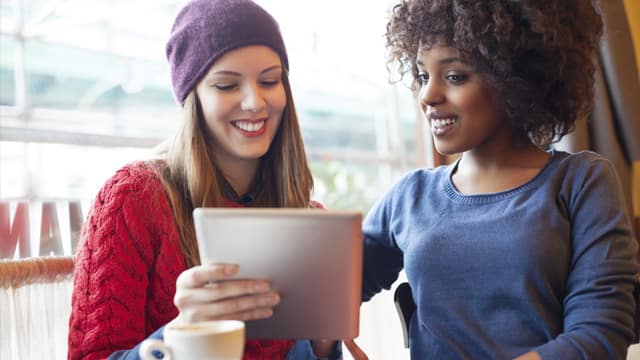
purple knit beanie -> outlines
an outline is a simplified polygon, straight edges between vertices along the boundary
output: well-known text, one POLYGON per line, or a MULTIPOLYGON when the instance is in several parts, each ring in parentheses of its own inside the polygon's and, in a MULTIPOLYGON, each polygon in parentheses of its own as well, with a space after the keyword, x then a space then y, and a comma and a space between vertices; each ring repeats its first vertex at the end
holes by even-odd
POLYGON ((288 59, 284 43, 277 23, 273 17, 257 4, 249 0, 192 0, 179 13, 174 23, 166 48, 166 55, 171 67, 171 75, 174 94, 178 103, 183 104, 188 94, 205 74, 211 65, 225 53, 236 48, 249 45, 264 45, 273 49, 280 57, 286 69, 288 69, 288 59))

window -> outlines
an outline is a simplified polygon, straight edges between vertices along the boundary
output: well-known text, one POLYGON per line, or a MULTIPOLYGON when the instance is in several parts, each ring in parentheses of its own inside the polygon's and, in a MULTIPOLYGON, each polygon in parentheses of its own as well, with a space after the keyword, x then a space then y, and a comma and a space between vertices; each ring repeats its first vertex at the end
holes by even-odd
MULTIPOLYGON (((0 2, 0 202, 9 202, 12 215, 18 200, 28 200, 30 208, 31 256, 38 256, 40 208, 44 202, 53 201, 57 210, 66 255, 73 253, 73 231, 65 208, 69 201, 80 202, 85 216, 91 200, 107 178, 118 168, 147 154, 152 147, 173 134, 179 121, 178 108, 172 95, 164 47, 174 16, 185 1, 169 0, 71 0, 67 1, 18 0, 0 2)), ((316 184, 314 197, 330 208, 356 208, 366 213, 374 201, 402 174, 412 167, 429 165, 424 126, 409 90, 402 84, 389 85, 384 58, 384 27, 390 4, 389 0, 301 1, 257 0, 279 20, 290 58, 292 87, 316 184)), ((397 322, 388 294, 363 307, 361 341, 374 358, 399 358, 390 349, 389 340, 401 351, 399 323, 392 334, 385 333, 389 321, 397 322), (381 311, 386 314, 384 318, 372 315, 381 311)))
MULTIPOLYGON (((164 55, 164 46, 174 15, 185 1, 111 1, 105 0, 50 2, 42 0, 1 2, 0 69, 0 199, 91 199, 105 180, 119 167, 146 154, 152 147, 173 134, 179 121, 178 108, 172 96, 168 68, 164 55)), ((279 20, 290 57, 292 85, 309 157, 316 177, 316 197, 331 208, 358 208, 366 211, 380 194, 404 171, 424 162, 422 133, 417 131, 415 105, 408 90, 401 85, 390 85, 385 67, 383 36, 388 1, 288 1, 264 0, 259 2, 279 20), (353 21, 353 14, 360 14, 357 27, 353 21)))

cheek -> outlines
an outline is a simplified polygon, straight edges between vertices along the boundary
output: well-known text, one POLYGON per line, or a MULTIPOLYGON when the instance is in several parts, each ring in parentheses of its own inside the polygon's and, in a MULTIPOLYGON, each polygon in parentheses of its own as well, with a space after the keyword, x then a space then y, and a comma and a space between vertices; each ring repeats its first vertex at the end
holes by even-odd
POLYGON ((484 117, 495 123, 501 123, 505 116, 504 112, 500 106, 496 102, 493 98, 487 95, 489 93, 485 93, 477 102, 476 106, 480 111, 484 117))
POLYGON ((468 113, 469 113, 475 118, 494 118, 497 112, 497 107, 492 99, 488 94, 487 90, 479 87, 465 93, 460 93, 458 98, 460 106, 468 113))
POLYGON ((218 96, 213 96, 209 95, 209 96, 205 98, 201 98, 201 104, 202 110, 205 120, 205 122, 211 126, 211 125, 224 119, 233 110, 233 105, 231 101, 222 99, 218 96))
POLYGON ((278 90, 270 94, 268 102, 270 106, 270 111, 275 114, 276 113, 282 113, 286 106, 287 99, 284 87, 281 86, 278 90))
POLYGON ((425 101, 424 102, 425 97, 426 87, 421 86, 418 90, 417 93, 417 103, 419 107, 423 112, 424 113, 426 113, 427 107, 427 105, 425 101))

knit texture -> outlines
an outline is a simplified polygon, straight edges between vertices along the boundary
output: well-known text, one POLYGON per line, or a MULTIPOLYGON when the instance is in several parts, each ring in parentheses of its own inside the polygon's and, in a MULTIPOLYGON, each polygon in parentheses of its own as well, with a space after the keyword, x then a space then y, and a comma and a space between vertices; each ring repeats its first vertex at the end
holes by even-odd
MULTIPOLYGON (((116 350, 131 349, 156 330, 177 316, 178 311, 173 302, 178 274, 186 269, 171 208, 159 178, 149 166, 142 163, 135 163, 122 168, 100 190, 85 223, 77 253, 69 333, 69 359, 104 359, 116 350)), ((293 345, 294 340, 247 340, 244 359, 284 359, 293 345)))
POLYGON ((249 0, 196 0, 188 3, 179 13, 174 23, 166 48, 166 55, 171 67, 171 75, 174 93, 177 101, 182 104, 189 93, 206 73, 211 65, 226 52, 248 45, 262 45, 270 47, 279 55, 284 67, 288 69, 288 59, 284 43, 280 33, 278 24, 273 17, 257 4, 249 0))

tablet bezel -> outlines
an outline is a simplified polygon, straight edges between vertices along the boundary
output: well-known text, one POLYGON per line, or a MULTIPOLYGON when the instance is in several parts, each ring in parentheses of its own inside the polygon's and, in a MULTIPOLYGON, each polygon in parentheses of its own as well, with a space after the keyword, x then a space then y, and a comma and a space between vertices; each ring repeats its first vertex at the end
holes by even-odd
POLYGON ((270 319, 248 321, 246 334, 248 339, 350 339, 358 336, 361 292, 363 240, 361 231, 362 215, 359 211, 341 210, 262 208, 197 208, 193 214, 199 252, 202 263, 235 263, 239 265, 239 271, 235 278, 268 278, 274 289, 280 293, 281 300, 270 319))

